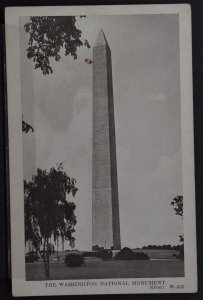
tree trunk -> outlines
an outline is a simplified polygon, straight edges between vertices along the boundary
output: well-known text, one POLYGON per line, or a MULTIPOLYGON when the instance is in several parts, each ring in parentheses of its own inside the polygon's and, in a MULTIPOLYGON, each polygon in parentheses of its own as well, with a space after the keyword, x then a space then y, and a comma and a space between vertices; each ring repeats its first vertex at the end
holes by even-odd
POLYGON ((49 251, 48 242, 48 238, 45 238, 44 243, 43 251, 44 251, 43 255, 44 267, 46 280, 49 280, 50 278, 50 273, 49 258, 49 251))
POLYGON ((46 280, 50 280, 50 274, 49 261, 49 257, 45 263, 45 274, 46 280))
POLYGON ((59 260, 59 255, 58 251, 59 243, 59 238, 57 236, 57 263, 59 260))
POLYGON ((64 239, 62 239, 62 250, 64 253, 64 239))

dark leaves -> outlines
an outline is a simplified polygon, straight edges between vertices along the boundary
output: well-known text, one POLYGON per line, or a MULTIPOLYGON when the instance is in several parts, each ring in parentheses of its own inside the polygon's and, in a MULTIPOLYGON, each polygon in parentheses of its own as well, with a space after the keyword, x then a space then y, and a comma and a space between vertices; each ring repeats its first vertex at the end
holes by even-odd
MULTIPOLYGON (((45 76, 47 74, 53 73, 53 69, 50 65, 50 58, 54 58, 56 62, 59 61, 61 57, 59 53, 64 46, 65 51, 65 55, 71 55, 75 59, 77 59, 77 51, 78 47, 85 46, 90 49, 90 46, 87 40, 83 40, 81 37, 82 32, 75 25, 76 21, 76 17, 72 16, 54 16, 56 17, 49 16, 47 17, 43 16, 40 17, 30 17, 30 21, 24 25, 25 30, 29 35, 29 46, 27 49, 27 57, 33 60, 36 69, 40 68, 45 76)), ((81 18, 86 16, 80 16, 81 18)))
POLYGON ((59 164, 56 168, 51 168, 49 172, 38 168, 36 174, 33 174, 32 181, 28 182, 24 181, 24 190, 25 212, 25 235, 26 241, 31 240, 35 248, 39 250, 39 247, 47 240, 53 236, 55 241, 60 237, 64 240, 69 240, 72 245, 75 239, 72 236, 76 222, 76 217, 74 212, 76 207, 75 203, 67 201, 66 194, 70 193, 74 196, 77 191, 75 178, 70 178, 63 168, 63 164, 59 164))
POLYGON ((179 235, 179 239, 182 244, 184 241, 184 236, 183 235, 179 235))
POLYGON ((85 47, 86 45, 88 49, 91 47, 88 41, 86 39, 84 42, 85 47))
POLYGON ((183 216, 183 196, 178 196, 174 198, 171 202, 171 204, 174 208, 175 213, 176 215, 183 216))
POLYGON ((34 131, 34 130, 32 126, 27 123, 23 120, 22 121, 22 131, 26 133, 27 133, 31 130, 33 133, 34 131))

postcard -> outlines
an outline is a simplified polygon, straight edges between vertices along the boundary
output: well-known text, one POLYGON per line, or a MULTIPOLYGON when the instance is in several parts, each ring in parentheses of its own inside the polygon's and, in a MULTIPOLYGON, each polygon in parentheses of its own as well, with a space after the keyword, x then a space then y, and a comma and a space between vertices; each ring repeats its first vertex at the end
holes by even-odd
POLYGON ((11 235, 12 286, 13 296, 143 293, 196 293, 197 287, 194 154, 192 77, 191 10, 188 4, 172 5, 75 6, 37 7, 10 7, 5 10, 9 155, 11 235))

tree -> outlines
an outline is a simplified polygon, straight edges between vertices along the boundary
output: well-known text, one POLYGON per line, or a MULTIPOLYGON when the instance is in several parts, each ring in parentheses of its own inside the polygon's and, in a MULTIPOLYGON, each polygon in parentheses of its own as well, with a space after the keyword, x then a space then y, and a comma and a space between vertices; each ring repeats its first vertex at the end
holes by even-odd
MULTIPOLYGON (((53 73, 53 69, 50 65, 50 58, 54 58, 56 62, 61 59, 60 52, 63 48, 65 51, 65 55, 71 55, 75 59, 77 59, 77 51, 78 47, 85 46, 90 49, 90 46, 87 40, 82 38, 82 34, 81 30, 76 27, 76 22, 77 18, 74 16, 41 16, 39 17, 30 17, 29 21, 24 26, 26 32, 29 33, 29 46, 27 50, 27 58, 32 59, 35 65, 35 69, 40 68, 45 76, 47 74, 53 73)), ((81 18, 85 16, 80 16, 81 18)))
POLYGON ((24 181, 25 220, 25 242, 30 241, 32 242, 33 246, 43 259, 46 279, 50 279, 49 259, 53 249, 50 248, 52 238, 56 243, 60 237, 62 241, 68 240, 73 247, 75 238, 71 235, 75 232, 74 227, 76 223, 76 217, 74 213, 76 206, 73 202, 68 202, 65 195, 71 193, 74 197, 77 191, 76 182, 75 178, 70 178, 64 170, 63 164, 59 164, 56 168, 51 168, 48 173, 46 170, 38 169, 35 175, 33 175, 32 180, 29 182, 24 181))
MULTIPOLYGON (((178 196, 176 197, 172 200, 170 204, 173 206, 175 213, 175 214, 180 216, 183 217, 183 196, 178 196)), ((184 237, 183 235, 179 235, 179 239, 181 243, 180 252, 179 256, 176 257, 183 259, 184 257, 184 237)))
POLYGON ((183 216, 183 196, 179 196, 175 197, 171 202, 171 205, 174 206, 174 210, 176 215, 183 216))
MULTIPOLYGON (((29 35, 29 39, 27 51, 27 57, 33 60, 35 67, 35 69, 40 68, 45 76, 47 74, 53 73, 53 69, 50 65, 50 58, 54 58, 56 62, 59 61, 61 57, 59 53, 64 47, 66 56, 70 54, 75 59, 77 59, 77 48, 83 45, 90 49, 90 46, 87 40, 82 38, 82 34, 81 30, 76 27, 76 22, 77 18, 74 16, 47 16, 49 17, 42 16, 39 17, 30 17, 28 22, 24 26, 25 30, 29 35)), ((22 121, 22 128, 23 132, 27 133, 31 130, 33 133, 34 128, 23 120, 22 121)), ((80 16, 81 18, 86 16, 80 16)))

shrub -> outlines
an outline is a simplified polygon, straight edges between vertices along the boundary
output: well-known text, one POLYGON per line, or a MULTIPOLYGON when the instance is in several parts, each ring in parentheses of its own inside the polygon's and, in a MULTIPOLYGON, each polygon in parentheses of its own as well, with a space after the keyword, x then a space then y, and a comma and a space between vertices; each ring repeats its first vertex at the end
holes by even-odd
POLYGON ((101 247, 97 245, 93 245, 95 246, 92 246, 92 251, 95 251, 104 250, 104 247, 101 247))
POLYGON ((35 262, 35 259, 31 256, 25 256, 25 262, 27 263, 31 263, 35 262))
POLYGON ((181 245, 179 256, 179 259, 184 259, 184 245, 181 245))
POLYGON ((65 256, 65 263, 67 267, 80 267, 83 263, 84 265, 84 260, 83 256, 80 255, 75 253, 72 253, 65 256))
POLYGON ((36 252, 32 251, 31 251, 27 253, 25 257, 25 262, 27 263, 31 263, 36 261, 40 258, 37 254, 36 252))
POLYGON ((134 259, 137 260, 149 260, 149 256, 145 253, 141 252, 135 252, 134 255, 134 259))
POLYGON ((134 252, 129 248, 126 247, 124 248, 117 253, 114 258, 116 260, 133 260, 134 258, 134 252))
POLYGON ((183 244, 181 245, 180 246, 178 250, 179 250, 179 254, 173 254, 172 256, 178 259, 179 259, 183 260, 184 258, 184 245, 183 244))
POLYGON ((111 260, 113 256, 113 252, 111 250, 103 249, 105 250, 100 250, 98 254, 98 257, 104 260, 111 260))
POLYGON ((146 254, 142 252, 134 252, 129 248, 126 247, 124 248, 119 252, 115 255, 114 259, 117 260, 149 260, 149 256, 146 254))
POLYGON ((111 250, 103 249, 99 250, 101 251, 91 251, 83 252, 82 255, 84 257, 93 257, 100 258, 104 260, 111 260, 113 256, 113 252, 111 250))
POLYGON ((85 251, 87 252, 83 252, 82 255, 84 257, 98 257, 99 251, 85 251))
POLYGON ((92 247, 92 251, 99 251, 101 247, 97 246, 99 245, 95 245, 93 246, 92 247))

